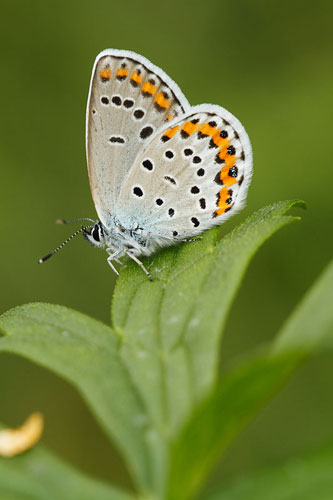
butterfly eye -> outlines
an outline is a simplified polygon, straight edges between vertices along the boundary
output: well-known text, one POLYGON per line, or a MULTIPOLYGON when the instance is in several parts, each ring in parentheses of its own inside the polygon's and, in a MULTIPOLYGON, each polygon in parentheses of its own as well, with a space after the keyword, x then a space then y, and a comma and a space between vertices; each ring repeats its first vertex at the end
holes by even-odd
POLYGON ((92 234, 93 237, 95 241, 99 242, 100 241, 100 237, 99 232, 97 227, 95 226, 91 234, 92 234))

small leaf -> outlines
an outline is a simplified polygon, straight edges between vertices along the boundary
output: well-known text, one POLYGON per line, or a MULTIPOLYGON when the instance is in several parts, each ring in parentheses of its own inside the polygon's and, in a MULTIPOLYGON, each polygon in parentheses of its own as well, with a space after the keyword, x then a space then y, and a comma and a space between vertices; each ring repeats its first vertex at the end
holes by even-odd
POLYGON ((28 358, 53 371, 76 386, 107 433, 118 445, 141 488, 147 487, 148 480, 147 449, 144 434, 147 424, 146 414, 127 371, 118 355, 120 339, 109 327, 93 319, 64 307, 45 304, 31 304, 15 308, 0 317, 0 330, 4 336, 0 337, 0 351, 15 353, 28 358))
POLYGON ((269 349, 266 354, 233 370, 223 377, 206 401, 198 408, 178 438, 175 438, 171 459, 170 499, 186 499, 201 485, 214 463, 248 421, 291 374, 296 366, 304 359, 305 354, 310 355, 321 344, 333 346, 333 307, 320 307, 327 304, 332 282, 333 268, 331 264, 313 286, 277 337, 273 350, 269 349), (306 348, 300 341, 305 331, 306 348))
POLYGON ((289 460, 284 463, 276 465, 272 467, 259 470, 247 475, 235 478, 231 483, 212 495, 205 496, 205 500, 308 500, 328 500, 333 498, 333 446, 329 446, 321 450, 295 458, 289 460))
POLYGON ((32 450, 12 459, 4 458, 0 458, 0 495, 2 499, 16 499, 30 498, 36 500, 59 500, 57 499, 68 500, 76 499, 85 500, 130 500, 136 498, 130 494, 117 489, 103 482, 84 475, 49 452, 40 445, 32 450))

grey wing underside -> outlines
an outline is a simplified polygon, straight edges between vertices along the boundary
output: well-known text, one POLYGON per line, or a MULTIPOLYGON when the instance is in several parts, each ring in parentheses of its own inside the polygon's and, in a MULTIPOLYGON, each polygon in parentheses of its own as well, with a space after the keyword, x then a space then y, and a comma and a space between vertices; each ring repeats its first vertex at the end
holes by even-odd
POLYGON ((91 81, 87 107, 86 134, 87 158, 90 184, 93 198, 99 218, 106 226, 114 212, 120 192, 137 155, 146 145, 162 125, 166 126, 167 122, 184 113, 189 109, 189 104, 177 85, 159 68, 150 63, 147 59, 133 52, 113 49, 108 49, 97 56, 94 66, 91 81))
POLYGON ((190 108, 187 114, 170 123, 170 127, 159 131, 143 151, 138 155, 125 183, 118 199, 117 212, 120 220, 135 227, 139 225, 154 237, 177 238, 186 238, 194 236, 215 225, 220 224, 243 207, 252 175, 252 149, 247 133, 239 121, 229 112, 219 106, 204 104, 190 108))

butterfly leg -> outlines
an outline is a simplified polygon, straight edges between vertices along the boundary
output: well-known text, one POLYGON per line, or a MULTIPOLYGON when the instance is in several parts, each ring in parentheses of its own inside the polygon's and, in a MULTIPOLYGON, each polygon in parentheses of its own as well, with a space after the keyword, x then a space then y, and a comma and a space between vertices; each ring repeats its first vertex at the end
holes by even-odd
POLYGON ((119 273, 115 267, 112 263, 113 260, 119 264, 123 264, 122 263, 118 258, 122 253, 122 251, 113 252, 112 249, 108 248, 106 250, 109 255, 109 256, 107 259, 107 261, 110 266, 117 276, 119 276, 119 273))
POLYGON ((119 275, 119 273, 115 267, 112 263, 111 260, 112 260, 110 255, 107 260, 107 261, 111 268, 118 277, 119 275))
POLYGON ((109 255, 110 259, 121 265, 123 265, 123 262, 118 259, 118 256, 121 257, 123 253, 124 252, 120 251, 113 252, 113 250, 109 248, 106 249, 106 250, 109 255))
POLYGON ((149 272, 144 266, 142 262, 133 254, 131 252, 127 251, 126 253, 132 260, 138 264, 145 273, 151 282, 153 280, 149 272))
POLYGON ((114 256, 112 260, 114 260, 117 264, 122 265, 123 265, 123 262, 118 259, 119 258, 114 258, 114 256))

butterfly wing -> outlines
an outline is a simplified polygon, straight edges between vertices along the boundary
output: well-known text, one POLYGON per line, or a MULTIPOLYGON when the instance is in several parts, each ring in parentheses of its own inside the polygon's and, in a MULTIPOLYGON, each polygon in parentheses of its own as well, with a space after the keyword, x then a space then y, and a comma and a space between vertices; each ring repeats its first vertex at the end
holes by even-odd
POLYGON ((108 48, 97 56, 93 69, 87 106, 86 135, 88 170, 92 194, 99 218, 106 225, 115 208, 124 181, 138 153, 162 125, 169 120, 186 112, 189 108, 188 102, 176 84, 162 70, 151 63, 145 58, 133 52, 108 48))
POLYGON ((121 191, 118 201, 117 211, 120 218, 124 217, 156 236, 184 238, 194 236, 215 225, 224 222, 227 218, 241 209, 244 204, 252 173, 252 149, 247 133, 239 121, 230 113, 221 107, 207 104, 191 107, 186 115, 175 119, 169 125, 157 133, 138 156, 121 191))

